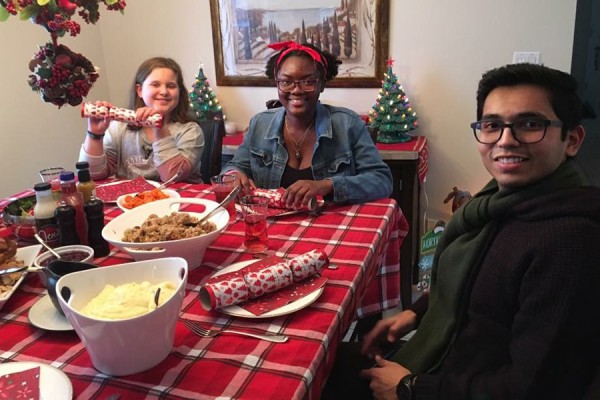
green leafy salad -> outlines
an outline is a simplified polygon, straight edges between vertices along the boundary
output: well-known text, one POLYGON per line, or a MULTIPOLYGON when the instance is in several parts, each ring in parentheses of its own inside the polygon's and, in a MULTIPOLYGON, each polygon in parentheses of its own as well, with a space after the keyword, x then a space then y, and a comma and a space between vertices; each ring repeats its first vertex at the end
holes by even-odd
POLYGON ((5 208, 9 214, 22 217, 33 216, 33 209, 36 203, 36 199, 35 196, 29 196, 17 200, 13 202, 5 208))

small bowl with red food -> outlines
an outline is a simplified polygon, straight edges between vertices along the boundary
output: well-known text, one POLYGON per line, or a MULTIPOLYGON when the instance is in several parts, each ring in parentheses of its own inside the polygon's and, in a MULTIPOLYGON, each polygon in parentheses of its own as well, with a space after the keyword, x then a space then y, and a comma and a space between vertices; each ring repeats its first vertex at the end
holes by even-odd
POLYGON ((17 238, 24 241, 35 242, 34 236, 36 232, 35 221, 33 214, 33 210, 36 203, 36 199, 35 195, 30 195, 24 197, 12 199, 2 211, 2 221, 17 238))
MULTIPOLYGON (((67 261, 71 261, 87 263, 92 263, 94 252, 92 248, 86 245, 67 245, 52 249, 60 255, 62 260, 67 261)), ((34 267, 40 269, 46 267, 53 261, 58 258, 48 251, 45 252, 41 253, 34 259, 33 263, 34 267)), ((43 274, 40 274, 40 278, 45 287, 45 278, 43 274)))
POLYGON ((170 189, 153 189, 141 192, 123 195, 119 196, 116 203, 121 210, 125 212, 145 204, 164 199, 173 198, 181 198, 177 191, 170 189))

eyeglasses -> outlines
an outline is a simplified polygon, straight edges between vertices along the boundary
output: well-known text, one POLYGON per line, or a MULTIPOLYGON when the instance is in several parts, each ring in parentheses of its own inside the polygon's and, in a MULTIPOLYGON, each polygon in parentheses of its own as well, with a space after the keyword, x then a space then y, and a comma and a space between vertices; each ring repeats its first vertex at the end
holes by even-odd
POLYGON ((512 123, 506 123, 500 120, 487 120, 477 121, 470 124, 477 141, 483 144, 493 144, 498 142, 501 138, 507 126, 510 130, 515 140, 523 144, 533 144, 542 141, 546 134, 548 126, 562 127, 563 123, 557 120, 551 120, 536 118, 529 118, 516 121, 512 123))
POLYGON ((282 80, 276 79, 278 89, 284 92, 288 93, 293 91, 296 84, 302 91, 306 92, 310 92, 315 91, 317 87, 320 80, 316 79, 312 80, 298 80, 300 81, 282 80))

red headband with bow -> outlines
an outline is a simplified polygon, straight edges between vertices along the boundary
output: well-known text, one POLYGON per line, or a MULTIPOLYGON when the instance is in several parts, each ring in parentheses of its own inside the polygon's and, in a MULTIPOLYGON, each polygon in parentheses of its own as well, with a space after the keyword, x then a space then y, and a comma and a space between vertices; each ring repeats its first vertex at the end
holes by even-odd
POLYGON ((309 47, 300 44, 293 41, 287 41, 285 42, 281 42, 269 44, 268 47, 277 51, 282 50, 277 60, 276 65, 279 65, 284 56, 292 51, 296 50, 305 52, 311 56, 315 61, 321 64, 325 67, 327 67, 327 60, 323 57, 321 57, 320 53, 313 49, 309 47))

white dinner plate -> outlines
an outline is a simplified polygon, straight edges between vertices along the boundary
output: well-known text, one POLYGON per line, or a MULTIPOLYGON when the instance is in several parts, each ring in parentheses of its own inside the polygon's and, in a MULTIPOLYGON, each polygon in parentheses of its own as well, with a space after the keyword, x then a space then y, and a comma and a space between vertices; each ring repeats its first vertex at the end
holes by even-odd
MULTIPOLYGON (((33 262, 35 258, 41 250, 42 246, 38 244, 20 248, 18 248, 15 257, 17 261, 23 261, 25 265, 32 266, 34 265, 33 262)), ((28 273, 25 270, 19 279, 13 286, 11 290, 0 295, 0 311, 8 301, 12 295, 23 281, 28 273)))
MULTIPOLYGON (((133 193, 125 195, 123 195, 119 196, 116 202, 117 206, 124 212, 130 211, 132 209, 129 209, 123 206, 125 199, 126 195, 133 195, 133 193)), ((162 189, 161 191, 170 198, 179 198, 181 197, 177 191, 170 189, 162 189)), ((179 206, 177 205, 176 209, 174 209, 174 211, 178 211, 179 206)))
POLYGON ((50 299, 49 295, 45 295, 35 303, 30 309, 28 315, 29 322, 33 325, 44 330, 55 331, 68 331, 74 329, 69 322, 66 317, 57 310, 50 299))
MULTIPOLYGON (((97 187, 105 187, 112 186, 125 183, 126 182, 130 182, 133 180, 120 180, 116 181, 100 185, 97 187)), ((155 188, 160 186, 160 183, 155 181, 149 180, 146 179, 146 182, 151 185, 155 187, 155 188)), ((116 203, 117 198, 113 199, 113 198, 107 200, 99 196, 98 197, 105 203, 116 203)), ((121 193, 122 195, 129 194, 131 193, 121 193)), ((98 188, 96 188, 97 192, 98 188)))
POLYGON ((40 366, 40 399, 47 400, 63 400, 72 399, 73 395, 73 390, 72 385, 67 375, 62 371, 49 365, 35 362, 9 362, 0 364, 0 375, 9 374, 19 372, 40 366))
MULTIPOLYGON (((310 293, 305 296, 283 306, 260 315, 256 315, 248 311, 237 305, 230 306, 219 309, 219 311, 232 316, 248 318, 270 318, 290 314, 306 307, 316 301, 323 291, 325 286, 323 286, 315 291, 310 293)), ((259 260, 247 260, 230 265, 215 273, 213 276, 218 276, 227 273, 236 271, 259 260)))

